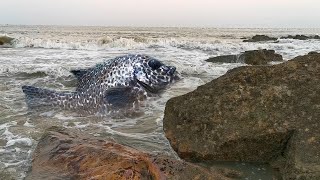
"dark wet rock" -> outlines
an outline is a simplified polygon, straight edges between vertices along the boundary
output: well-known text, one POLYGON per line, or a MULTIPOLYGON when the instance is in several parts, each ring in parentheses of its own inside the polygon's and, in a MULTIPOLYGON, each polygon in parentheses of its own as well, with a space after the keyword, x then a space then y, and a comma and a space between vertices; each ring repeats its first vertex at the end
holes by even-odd
POLYGON ((307 54, 309 55, 313 55, 320 54, 320 53, 315 51, 312 51, 307 54))
POLYGON ((257 35, 253 36, 251 39, 245 40, 242 41, 244 42, 255 42, 270 41, 276 41, 277 39, 278 38, 271 37, 264 35, 257 35))
POLYGON ((287 35, 289 36, 284 36, 280 38, 283 39, 294 39, 301 40, 316 39, 320 39, 320 36, 318 35, 310 36, 302 35, 298 35, 292 36, 294 35, 287 35))
POLYGON ((239 57, 241 56, 239 55, 222 55, 224 56, 220 56, 212 57, 206 60, 207 62, 220 63, 241 63, 239 57))
POLYGON ((245 52, 238 55, 229 55, 213 57, 206 60, 207 62, 220 63, 244 63, 254 65, 265 65, 273 61, 282 61, 283 59, 281 55, 274 52, 276 51, 272 50, 260 49, 262 50, 258 50, 246 51, 245 52))
POLYGON ((161 156, 152 155, 132 148, 121 145, 115 142, 87 135, 80 131, 74 130, 68 130, 58 127, 53 127, 48 129, 39 142, 33 156, 32 168, 26 179, 34 180, 37 179, 230 179, 214 171, 179 160, 161 156))
POLYGON ((14 38, 13 38, 6 36, 0 36, 0 45, 11 44, 11 43, 14 38))
POLYGON ((181 158, 191 161, 239 161, 265 163, 270 163, 274 168, 279 170, 284 179, 320 179, 320 54, 313 54, 302 56, 281 64, 272 66, 254 66, 240 67, 229 71, 224 75, 208 83, 185 95, 173 98, 168 101, 165 109, 164 124, 164 131, 172 146, 181 158))
POLYGON ((258 65, 265 65, 269 63, 269 62, 276 61, 281 61, 283 60, 282 55, 278 54, 276 54, 274 50, 270 50, 262 49, 263 50, 258 50, 248 51, 244 52, 240 57, 240 59, 243 59, 243 62, 247 63, 245 64, 258 65))

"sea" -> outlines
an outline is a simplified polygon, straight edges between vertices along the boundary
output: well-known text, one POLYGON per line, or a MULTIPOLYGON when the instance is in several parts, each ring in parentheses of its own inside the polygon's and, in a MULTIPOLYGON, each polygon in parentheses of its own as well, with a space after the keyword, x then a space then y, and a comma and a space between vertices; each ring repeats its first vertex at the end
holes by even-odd
MULTIPOLYGON (((320 51, 320 40, 306 40, 280 39, 276 42, 242 42, 244 38, 249 38, 257 34, 261 34, 276 37, 299 34, 308 35, 320 35, 320 29, 262 28, 197 28, 175 27, 110 27, 76 26, 37 26, 15 25, 0 25, 0 36, 8 36, 14 38, 11 45, 0 46, 0 179, 24 179, 30 169, 33 151, 46 128, 53 126, 61 126, 72 129, 78 129, 94 136, 110 138, 128 146, 154 154, 163 154, 177 158, 163 132, 163 119, 165 105, 168 99, 187 93, 208 82, 224 74, 231 69, 246 65, 241 63, 223 63, 217 64, 206 62, 209 57, 224 55, 237 54, 248 50, 263 49, 272 49, 283 56, 284 60, 289 60, 297 56, 304 55, 311 51, 320 51), (29 85, 62 91, 75 91, 76 80, 69 70, 87 68, 106 60, 126 54, 145 54, 156 58, 169 65, 176 66, 182 78, 158 96, 148 99, 141 115, 132 117, 84 116, 56 110, 38 111, 33 111, 27 107, 21 86, 29 85)), ((230 166, 247 171, 248 175, 245 179, 270 179, 272 172, 268 166, 239 163, 222 163, 217 166, 230 166)))

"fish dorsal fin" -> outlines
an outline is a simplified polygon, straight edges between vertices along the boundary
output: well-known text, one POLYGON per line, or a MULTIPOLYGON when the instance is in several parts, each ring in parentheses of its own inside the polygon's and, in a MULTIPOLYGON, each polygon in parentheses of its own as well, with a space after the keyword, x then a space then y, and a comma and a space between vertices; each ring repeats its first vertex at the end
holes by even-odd
POLYGON ((70 72, 76 77, 78 81, 77 82, 77 86, 76 91, 82 91, 86 89, 90 86, 90 82, 95 82, 94 79, 94 68, 89 68, 87 69, 71 70, 70 72))
POLYGON ((89 71, 93 69, 88 68, 90 69, 85 69, 73 70, 69 71, 79 80, 81 80, 83 76, 89 72, 89 71))
POLYGON ((108 104, 115 108, 122 108, 133 104, 137 99, 137 90, 133 87, 127 86, 129 87, 124 86, 122 87, 116 87, 108 89, 105 94, 105 99, 108 104))

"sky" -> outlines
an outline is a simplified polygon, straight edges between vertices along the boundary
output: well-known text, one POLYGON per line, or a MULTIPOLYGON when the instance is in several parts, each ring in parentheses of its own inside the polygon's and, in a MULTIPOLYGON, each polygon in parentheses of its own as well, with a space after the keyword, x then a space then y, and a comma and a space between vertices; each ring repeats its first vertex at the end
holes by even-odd
POLYGON ((0 0, 0 24, 46 25, 83 25, 114 26, 148 26, 157 27, 161 26, 204 27, 291 27, 320 28, 320 0, 0 0))

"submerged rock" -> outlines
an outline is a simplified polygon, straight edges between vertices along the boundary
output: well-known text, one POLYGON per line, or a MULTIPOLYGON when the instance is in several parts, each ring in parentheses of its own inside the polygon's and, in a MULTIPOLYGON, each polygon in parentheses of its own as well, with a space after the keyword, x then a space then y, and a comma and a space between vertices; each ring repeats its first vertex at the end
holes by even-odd
POLYGON ((243 42, 254 42, 269 41, 276 41, 277 39, 278 38, 271 37, 264 35, 256 35, 252 37, 253 38, 247 40, 243 40, 243 42))
POLYGON ((206 60, 207 62, 220 63, 244 63, 252 65, 265 65, 273 61, 281 61, 283 60, 282 55, 275 53, 275 51, 274 50, 270 50, 263 49, 259 50, 245 51, 245 52, 238 55, 229 55, 213 57, 206 60))
POLYGON ((32 169, 26 179, 34 180, 37 179, 230 179, 222 175, 219 171, 206 169, 196 165, 167 157, 153 155, 128 147, 121 145, 117 143, 100 138, 93 137, 83 134, 83 132, 56 127, 53 127, 48 129, 44 136, 41 138, 33 155, 32 169))
POLYGON ((4 45, 7 44, 9 45, 13 42, 11 41, 15 39, 7 36, 0 36, 0 45, 4 45))
POLYGON ((269 163, 281 173, 284 179, 320 179, 320 54, 302 56, 281 64, 272 66, 254 66, 240 67, 229 71, 224 75, 198 88, 194 91, 184 95, 170 99, 165 107, 164 126, 165 134, 172 146, 181 158, 191 161, 204 161, 208 160, 219 161, 237 161, 269 163))

